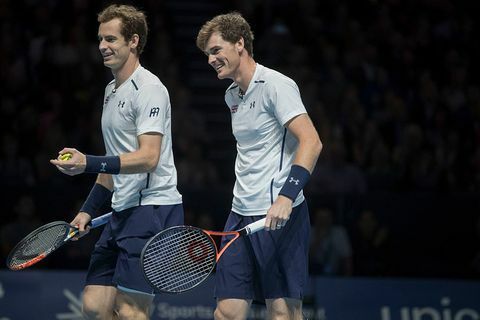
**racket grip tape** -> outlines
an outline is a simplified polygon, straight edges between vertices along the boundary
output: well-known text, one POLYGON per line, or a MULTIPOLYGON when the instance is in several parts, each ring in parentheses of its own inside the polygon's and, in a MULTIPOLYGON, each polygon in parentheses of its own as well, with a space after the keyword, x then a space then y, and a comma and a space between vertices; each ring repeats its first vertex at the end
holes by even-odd
POLYGON ((264 229, 265 228, 265 224, 266 218, 263 218, 259 220, 250 224, 245 227, 245 234, 248 235, 255 233, 264 229))
POLYGON ((94 220, 91 220, 89 224, 92 227, 90 228, 95 228, 102 225, 106 224, 110 218, 112 214, 112 212, 110 212, 108 213, 103 215, 93 219, 94 220))

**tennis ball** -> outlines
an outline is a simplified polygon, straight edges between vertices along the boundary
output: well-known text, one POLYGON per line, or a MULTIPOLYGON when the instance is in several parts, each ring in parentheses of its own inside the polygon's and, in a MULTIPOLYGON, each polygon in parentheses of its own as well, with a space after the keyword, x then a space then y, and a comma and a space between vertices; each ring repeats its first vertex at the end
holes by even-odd
POLYGON ((68 153, 65 153, 59 156, 59 160, 63 161, 70 160, 72 157, 73 156, 72 153, 66 152, 68 153))

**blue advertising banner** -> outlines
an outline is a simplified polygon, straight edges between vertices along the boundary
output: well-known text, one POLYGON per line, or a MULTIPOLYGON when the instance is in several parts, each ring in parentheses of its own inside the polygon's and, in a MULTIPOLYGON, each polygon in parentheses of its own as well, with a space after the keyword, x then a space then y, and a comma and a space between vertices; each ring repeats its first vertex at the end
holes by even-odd
MULTIPOLYGON (((305 298, 304 314, 307 319, 328 320, 480 320, 480 282, 410 279, 334 278, 312 277, 308 294, 305 298)), ((0 320, 46 319, 81 320, 81 295, 84 278, 84 272, 40 271, 0 271, 0 320)), ((178 295, 158 295, 155 299, 151 320, 212 319, 215 302, 212 296, 213 288, 213 277, 193 291, 178 295)), ((265 319, 265 308, 260 305, 253 305, 249 319, 265 319)))
POLYGON ((337 279, 315 278, 315 285, 314 304, 321 307, 324 311, 324 318, 330 320, 425 320, 480 320, 480 282, 409 279, 363 279, 349 278, 337 279))

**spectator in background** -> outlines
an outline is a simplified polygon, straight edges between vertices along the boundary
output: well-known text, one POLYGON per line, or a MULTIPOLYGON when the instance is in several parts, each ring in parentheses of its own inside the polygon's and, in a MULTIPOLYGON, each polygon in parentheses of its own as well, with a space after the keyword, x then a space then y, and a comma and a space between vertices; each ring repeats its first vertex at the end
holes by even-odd
POLYGON ((1 256, 6 258, 8 254, 18 242, 32 231, 39 227, 41 223, 36 211, 36 206, 34 198, 29 194, 23 194, 17 201, 13 209, 15 216, 13 221, 7 223, 0 227, 0 236, 1 256))
POLYGON ((388 274, 389 270, 390 241, 389 236, 389 231, 387 226, 381 224, 375 214, 372 210, 362 210, 354 227, 352 239, 353 251, 353 261, 354 275, 361 276, 382 276, 388 274))
POLYGON ((217 227, 213 218, 212 213, 208 212, 200 212, 197 214, 195 226, 196 225, 200 228, 207 230, 217 230, 217 227))
POLYGON ((355 163, 349 163, 347 160, 346 148, 344 142, 340 139, 330 142, 325 149, 326 155, 320 160, 316 170, 312 176, 311 188, 312 192, 318 192, 321 194, 343 194, 364 194, 367 190, 366 180, 363 173, 355 163))
POLYGON ((197 140, 192 140, 189 146, 183 150, 184 157, 178 163, 178 171, 182 173, 179 177, 178 183, 192 190, 203 191, 206 185, 218 185, 219 180, 216 168, 208 159, 205 155, 206 151, 202 147, 197 140))
POLYGON ((21 188, 24 187, 32 187, 35 183, 35 179, 34 172, 31 160, 21 153, 19 147, 19 142, 16 137, 10 134, 6 134, 2 136, 1 144, 0 171, 0 180, 3 186, 10 188, 15 187, 21 188))
POLYGON ((475 251, 469 267, 472 271, 472 276, 476 278, 480 277, 480 215, 479 215, 474 226, 475 236, 474 240, 476 245, 473 246, 475 251))
POLYGON ((310 256, 310 273, 331 276, 351 276, 353 272, 352 257, 352 249, 349 237, 347 231, 343 226, 334 224, 334 219, 332 211, 327 208, 319 208, 314 211, 312 232, 311 233, 310 256))
MULTIPOLYGON (((348 164, 355 166, 366 178, 367 192, 422 192, 433 199, 441 192, 445 200, 453 194, 468 192, 467 198, 474 208, 480 187, 480 88, 477 74, 479 50, 475 10, 468 10, 476 2, 432 1, 303 1, 249 1, 219 2, 215 5, 239 11, 256 23, 256 58, 278 64, 271 66, 295 80, 302 90, 302 99, 325 144, 325 156, 337 131, 341 132, 348 164), (412 133, 423 141, 418 152, 411 152, 406 139, 412 133)), ((59 204, 57 192, 72 187, 71 179, 54 174, 53 168, 45 167, 60 139, 96 154, 104 151, 99 129, 100 113, 95 107, 103 103, 103 88, 97 84, 110 81, 111 73, 104 70, 98 54, 95 25, 90 21, 102 3, 94 0, 71 1, 52 0, 48 1, 2 1, 0 12, 0 32, 2 39, 0 50, 0 80, 3 85, 0 100, 0 128, 2 135, 16 141, 19 156, 35 170, 15 179, 2 180, 2 186, 16 196, 5 199, 7 207, 14 207, 16 198, 27 188, 34 188, 39 212, 43 215, 65 215, 65 204, 59 204)), ((184 75, 200 70, 182 32, 177 35, 172 30, 187 30, 192 27, 188 19, 177 19, 184 9, 161 1, 146 1, 141 4, 149 14, 153 38, 149 40, 149 50, 142 55, 144 65, 159 76, 172 93, 173 119, 174 140, 175 159, 185 167, 195 168, 194 160, 186 160, 182 150, 189 147, 190 138, 182 138, 182 130, 188 136, 202 137, 199 142, 207 157, 217 160, 215 166, 218 172, 230 172, 230 153, 224 147, 220 153, 213 148, 223 141, 215 132, 221 118, 212 119, 200 106, 202 100, 212 101, 209 81, 196 83, 184 75), (196 92, 183 112, 177 111, 176 93, 196 92)), ((75 189, 84 191, 92 184, 88 177, 75 178, 75 189)), ((69 204, 74 203, 72 192, 61 196, 69 204)), ((326 165, 326 157, 322 156, 316 168, 326 165)), ((229 126, 229 118, 224 118, 222 125, 229 126)), ((312 194, 314 182, 306 186, 312 194)), ((2 154, 0 163, 8 162, 2 154)))

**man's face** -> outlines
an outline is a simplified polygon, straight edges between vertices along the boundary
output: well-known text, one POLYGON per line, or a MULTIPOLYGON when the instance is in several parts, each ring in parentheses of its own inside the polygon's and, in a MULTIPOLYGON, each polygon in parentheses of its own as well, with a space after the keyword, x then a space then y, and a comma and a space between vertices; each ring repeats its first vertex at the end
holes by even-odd
POLYGON ((121 27, 121 20, 117 18, 101 24, 100 23, 98 33, 99 45, 99 49, 102 55, 105 66, 111 68, 113 71, 118 70, 125 64, 130 54, 134 54, 131 51, 131 41, 126 41, 122 34, 120 33, 121 27))
POLYGON ((208 62, 216 71, 219 79, 225 79, 227 78, 234 79, 235 73, 239 65, 240 58, 239 53, 239 49, 241 49, 242 43, 238 42, 234 44, 224 40, 218 32, 214 32, 210 37, 205 48, 205 52, 208 57, 208 62))

